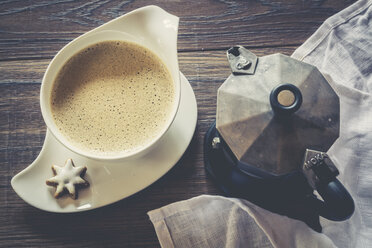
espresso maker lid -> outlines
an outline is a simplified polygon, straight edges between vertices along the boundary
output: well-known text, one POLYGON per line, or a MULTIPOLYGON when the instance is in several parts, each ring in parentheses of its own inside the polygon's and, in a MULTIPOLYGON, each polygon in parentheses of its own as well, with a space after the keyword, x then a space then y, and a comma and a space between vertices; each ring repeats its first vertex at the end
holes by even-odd
POLYGON ((299 169, 303 163, 306 149, 326 152, 339 136, 340 105, 338 96, 316 67, 281 54, 270 55, 258 58, 244 47, 236 46, 228 49, 227 54, 232 73, 218 90, 217 101, 216 128, 231 151, 246 171, 262 176, 273 175, 283 175, 299 169))

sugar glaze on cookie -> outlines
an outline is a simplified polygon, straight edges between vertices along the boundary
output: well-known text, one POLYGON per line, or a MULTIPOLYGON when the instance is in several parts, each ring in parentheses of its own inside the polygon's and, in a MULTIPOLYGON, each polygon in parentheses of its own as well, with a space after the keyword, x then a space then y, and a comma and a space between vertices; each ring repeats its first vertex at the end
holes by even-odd
POLYGON ((56 165, 52 165, 52 169, 54 176, 46 181, 46 185, 57 187, 54 196, 56 199, 67 193, 74 199, 77 199, 78 194, 77 193, 77 188, 85 187, 89 186, 89 182, 82 178, 85 174, 87 170, 86 166, 75 167, 72 159, 68 159, 63 167, 58 166, 56 165))

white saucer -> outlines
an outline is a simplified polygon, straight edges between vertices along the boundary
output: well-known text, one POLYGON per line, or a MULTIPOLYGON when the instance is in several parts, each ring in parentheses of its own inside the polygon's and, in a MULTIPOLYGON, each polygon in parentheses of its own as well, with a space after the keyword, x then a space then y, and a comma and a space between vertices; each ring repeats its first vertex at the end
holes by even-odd
POLYGON ((181 73, 181 97, 179 109, 173 123, 158 145, 142 157, 121 163, 97 161, 83 157, 69 150, 56 140, 51 133, 47 130, 46 136, 43 147, 39 155, 33 163, 24 170, 19 173, 11 179, 11 184, 16 193, 26 202, 35 207, 46 211, 63 213, 84 211, 104 206, 115 202, 130 196, 149 186, 161 177, 173 167, 181 157, 186 150, 191 141, 196 127, 197 119, 197 108, 195 96, 190 84, 184 75, 181 73), (72 158, 76 166, 81 166, 86 165, 88 168, 85 178, 89 181, 90 187, 79 191, 79 199, 73 200, 67 196, 56 200, 53 196, 55 188, 46 185, 46 179, 53 176, 51 168, 52 164, 63 166, 65 162, 68 158, 72 158))

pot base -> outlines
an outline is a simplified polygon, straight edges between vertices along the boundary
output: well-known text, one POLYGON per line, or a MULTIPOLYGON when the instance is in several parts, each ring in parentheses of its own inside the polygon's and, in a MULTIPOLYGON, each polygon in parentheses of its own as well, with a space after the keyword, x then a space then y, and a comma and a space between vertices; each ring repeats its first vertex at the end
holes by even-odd
POLYGON ((204 157, 205 169, 218 186, 227 196, 246 199, 259 206, 273 212, 303 221, 310 227, 316 231, 321 233, 321 227, 319 221, 319 216, 320 202, 313 193, 312 189, 308 184, 306 179, 301 172, 294 172, 281 176, 263 177, 260 175, 255 175, 250 172, 244 171, 238 168, 238 162, 216 129, 214 122, 206 133, 204 141, 204 157))

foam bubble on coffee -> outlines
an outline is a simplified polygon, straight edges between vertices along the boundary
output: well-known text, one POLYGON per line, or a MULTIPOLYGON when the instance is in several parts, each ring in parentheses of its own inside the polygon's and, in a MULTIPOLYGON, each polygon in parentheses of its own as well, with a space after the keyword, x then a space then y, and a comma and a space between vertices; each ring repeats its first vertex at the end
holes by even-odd
POLYGON ((148 49, 130 42, 120 41, 105 41, 90 46, 74 55, 64 65, 59 72, 54 83, 51 98, 51 107, 54 120, 61 133, 75 146, 80 149, 97 155, 114 155, 133 152, 145 146, 155 139, 166 127, 174 106, 175 97, 173 81, 170 73, 160 58, 148 49))

